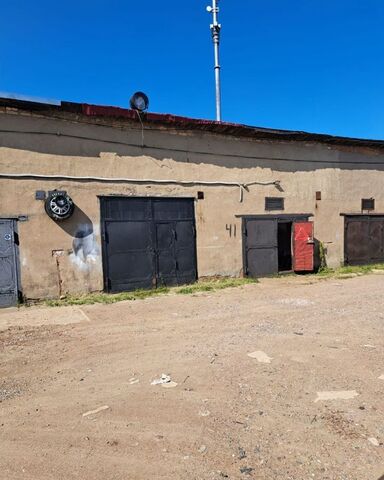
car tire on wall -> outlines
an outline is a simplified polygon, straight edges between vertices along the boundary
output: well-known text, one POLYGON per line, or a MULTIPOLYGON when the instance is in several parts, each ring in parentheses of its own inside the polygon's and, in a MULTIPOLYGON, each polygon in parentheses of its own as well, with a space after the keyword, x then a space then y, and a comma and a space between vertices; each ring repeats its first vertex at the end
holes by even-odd
POLYGON ((50 192, 45 202, 45 210, 48 215, 49 216, 56 221, 61 221, 67 219, 72 216, 75 206, 70 196, 64 191, 59 191, 55 190, 55 191, 50 192))

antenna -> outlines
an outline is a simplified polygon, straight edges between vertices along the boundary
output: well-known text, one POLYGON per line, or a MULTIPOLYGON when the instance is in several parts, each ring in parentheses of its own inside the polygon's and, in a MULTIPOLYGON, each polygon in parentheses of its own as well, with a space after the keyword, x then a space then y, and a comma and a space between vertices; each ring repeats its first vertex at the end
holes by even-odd
POLYGON ((210 26, 214 48, 214 65, 215 79, 216 101, 216 120, 221 122, 221 92, 220 73, 219 52, 220 36, 221 24, 218 23, 218 17, 219 9, 218 4, 219 0, 212 0, 212 6, 207 6, 206 9, 208 13, 212 13, 213 18, 213 22, 210 26))

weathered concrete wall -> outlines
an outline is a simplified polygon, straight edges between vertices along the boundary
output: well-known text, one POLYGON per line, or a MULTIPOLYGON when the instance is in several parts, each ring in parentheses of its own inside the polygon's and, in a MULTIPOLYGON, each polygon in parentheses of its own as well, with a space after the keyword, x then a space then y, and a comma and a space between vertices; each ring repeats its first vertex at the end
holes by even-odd
POLYGON ((92 118, 81 124, 75 118, 57 119, 4 111, 0 116, 0 173, 62 174, 61 175, 239 182, 268 182, 280 180, 281 191, 274 185, 252 185, 240 203, 238 187, 133 184, 128 182, 109 183, 26 179, 0 179, 0 218, 27 214, 28 222, 19 222, 22 289, 27 297, 57 296, 61 293, 102 290, 102 276, 99 195, 176 196, 196 197, 197 191, 203 190, 206 198, 195 203, 199 276, 222 275, 242 275, 242 247, 241 220, 235 215, 264 214, 264 196, 284 196, 286 213, 314 213, 315 236, 327 246, 328 263, 334 266, 343 261, 344 220, 339 213, 359 213, 362 198, 376 198, 376 212, 384 212, 384 156, 373 150, 351 149, 315 144, 260 141, 193 132, 178 132, 146 127, 143 140, 140 124, 112 126, 94 125, 92 118), (72 219, 57 224, 46 215, 43 202, 35 199, 35 190, 66 189, 78 207, 72 219), (323 200, 315 202, 315 191, 321 191, 323 200), (232 224, 232 236, 226 229, 232 224))

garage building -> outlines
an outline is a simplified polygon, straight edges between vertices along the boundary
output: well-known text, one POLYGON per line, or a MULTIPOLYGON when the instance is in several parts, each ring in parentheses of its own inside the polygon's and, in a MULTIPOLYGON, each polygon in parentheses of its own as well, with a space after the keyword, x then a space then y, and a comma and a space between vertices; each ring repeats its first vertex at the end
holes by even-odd
POLYGON ((105 290, 111 292, 189 283, 200 277, 219 276, 260 276, 286 271, 312 271, 319 261, 315 253, 321 251, 328 266, 384 262, 384 141, 347 138, 301 132, 267 129, 153 113, 140 113, 135 110, 66 102, 51 104, 4 98, 0 100, 0 306, 13 305, 22 298, 35 299, 105 290))

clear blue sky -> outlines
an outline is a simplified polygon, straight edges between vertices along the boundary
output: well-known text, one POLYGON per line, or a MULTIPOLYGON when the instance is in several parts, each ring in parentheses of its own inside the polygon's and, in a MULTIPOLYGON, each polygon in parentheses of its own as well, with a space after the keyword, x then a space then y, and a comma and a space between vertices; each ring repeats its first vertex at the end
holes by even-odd
MULTIPOLYGON (((56 99, 127 107, 130 95, 137 90, 142 90, 150 96, 150 110, 203 118, 214 118, 213 54, 209 26, 211 16, 204 10, 209 0, 134 0, 7 0, 0 0, 1 12, 0 43, 0 90, 56 99)), ((223 120, 261 126, 384 139, 384 0, 221 0, 223 120)))

